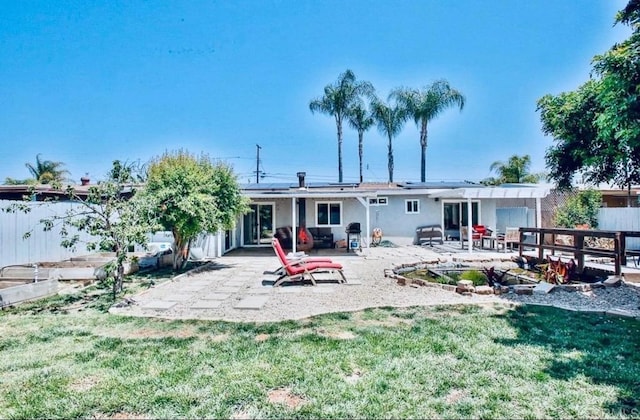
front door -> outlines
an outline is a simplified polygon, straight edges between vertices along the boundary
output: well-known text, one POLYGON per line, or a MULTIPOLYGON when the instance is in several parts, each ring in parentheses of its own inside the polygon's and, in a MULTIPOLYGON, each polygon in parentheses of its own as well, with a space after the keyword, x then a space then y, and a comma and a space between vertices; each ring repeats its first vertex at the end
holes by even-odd
POLYGON ((243 216, 243 244, 247 246, 270 245, 274 230, 275 218, 274 203, 262 203, 258 204, 250 204, 251 211, 243 216))

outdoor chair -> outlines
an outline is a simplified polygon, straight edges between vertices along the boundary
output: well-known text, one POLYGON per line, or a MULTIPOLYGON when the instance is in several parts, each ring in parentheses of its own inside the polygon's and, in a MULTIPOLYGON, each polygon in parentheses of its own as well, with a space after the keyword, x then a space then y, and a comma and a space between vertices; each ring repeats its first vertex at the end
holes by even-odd
MULTIPOLYGON (((482 234, 478 232, 476 232, 472 227, 472 232, 471 236, 472 246, 474 246, 479 247, 481 244, 482 234)), ((464 242, 469 240, 468 230, 467 226, 463 226, 460 228, 461 234, 461 241, 464 249, 464 242)))
POLYGON ((506 251, 508 245, 512 252, 513 250, 513 244, 518 244, 520 241, 520 235, 519 228, 507 227, 504 235, 499 235, 497 241, 497 247, 499 252, 501 246, 506 251))
POLYGON ((337 272, 340 276, 339 283, 346 283, 346 279, 343 272, 343 267, 341 264, 332 262, 330 259, 321 257, 309 257, 291 261, 287 259, 277 239, 273 237, 272 245, 276 254, 282 265, 282 267, 275 273, 280 275, 273 286, 278 286, 285 282, 310 280, 312 284, 316 285, 316 279, 313 274, 325 272, 337 272))
POLYGON ((330 258, 326 257, 310 257, 305 255, 288 257, 285 253, 281 245, 279 240, 276 238, 272 238, 272 246, 282 265, 272 273, 276 274, 280 274, 284 273, 284 265, 295 264, 309 263, 320 262, 333 262, 330 258))

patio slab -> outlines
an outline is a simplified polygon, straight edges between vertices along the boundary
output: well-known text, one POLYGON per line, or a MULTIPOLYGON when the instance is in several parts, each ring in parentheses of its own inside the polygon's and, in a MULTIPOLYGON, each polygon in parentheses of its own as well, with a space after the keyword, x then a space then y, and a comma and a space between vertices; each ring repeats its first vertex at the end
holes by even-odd
POLYGON ((259 295, 252 295, 254 296, 249 296, 243 299, 237 303, 234 307, 236 309, 249 309, 258 310, 262 308, 266 303, 269 299, 269 296, 259 295))
POLYGON ((231 295, 227 293, 210 293, 202 296, 201 299, 206 300, 222 301, 230 297, 231 295))
POLYGON ((163 310, 167 310, 171 308, 177 304, 177 302, 173 302, 165 300, 156 300, 147 303, 141 306, 144 309, 163 310))
POLYGON ((191 310, 192 309, 211 309, 218 308, 222 303, 222 301, 218 300, 203 300, 201 301, 197 301, 190 305, 191 310))

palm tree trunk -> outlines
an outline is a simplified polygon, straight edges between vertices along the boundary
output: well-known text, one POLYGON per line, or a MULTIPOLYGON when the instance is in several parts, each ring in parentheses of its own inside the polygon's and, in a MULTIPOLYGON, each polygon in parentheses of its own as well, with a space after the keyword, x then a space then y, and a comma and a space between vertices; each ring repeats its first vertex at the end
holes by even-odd
POLYGON ((426 182, 426 159, 427 137, 427 122, 423 121, 421 125, 420 137, 421 153, 421 182, 426 182))
POLYGON ((359 154, 359 182, 362 183, 363 181, 363 137, 364 131, 360 130, 358 134, 359 136, 358 150, 359 154))
POLYGON ((337 134, 338 138, 338 182, 341 183, 343 182, 343 177, 342 156, 342 144, 343 140, 342 135, 342 120, 340 116, 336 115, 337 134))
POLYGON ((392 140, 392 136, 388 135, 388 163, 389 179, 389 183, 392 183, 393 181, 394 159, 393 158, 392 140))

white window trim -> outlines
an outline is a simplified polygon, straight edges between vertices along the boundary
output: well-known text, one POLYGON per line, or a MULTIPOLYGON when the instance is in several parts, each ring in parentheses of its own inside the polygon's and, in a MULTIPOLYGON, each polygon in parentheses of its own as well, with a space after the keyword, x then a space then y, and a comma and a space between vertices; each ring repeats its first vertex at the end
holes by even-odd
POLYGON ((316 212, 315 217, 316 227, 341 227, 343 219, 343 203, 340 201, 317 201, 315 206, 316 212), (330 211, 328 214, 328 224, 320 224, 318 218, 318 206, 322 204, 326 204, 328 208, 333 204, 339 205, 340 213, 340 224, 331 224, 330 221, 331 217, 330 216, 330 211))
POLYGON ((384 196, 385 197, 381 196, 382 197, 370 198, 369 201, 369 205, 372 206, 384 206, 388 205, 388 197, 384 196), (382 202, 381 204, 380 200, 384 200, 383 204, 382 202))
MULTIPOLYGON (((404 207, 405 211, 405 214, 420 214, 420 200, 418 199, 405 199, 405 203, 404 207), (416 211, 408 211, 408 203, 414 203, 418 204, 415 206, 417 207, 416 211)), ((412 207, 413 209, 413 204, 412 207)))

